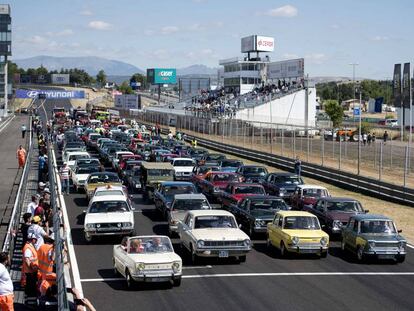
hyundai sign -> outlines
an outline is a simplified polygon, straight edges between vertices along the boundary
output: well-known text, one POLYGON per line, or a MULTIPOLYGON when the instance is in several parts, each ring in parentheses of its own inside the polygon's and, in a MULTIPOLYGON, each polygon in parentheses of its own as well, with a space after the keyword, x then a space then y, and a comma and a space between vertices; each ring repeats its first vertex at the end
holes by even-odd
POLYGON ((81 99, 85 98, 85 92, 82 90, 75 90, 71 91, 63 90, 33 90, 21 89, 17 89, 16 92, 16 98, 38 98, 39 93, 40 94, 44 94, 45 95, 47 99, 81 99))
POLYGON ((152 69, 147 69, 147 79, 149 83, 154 84, 176 84, 176 69, 168 68, 156 68, 152 69))

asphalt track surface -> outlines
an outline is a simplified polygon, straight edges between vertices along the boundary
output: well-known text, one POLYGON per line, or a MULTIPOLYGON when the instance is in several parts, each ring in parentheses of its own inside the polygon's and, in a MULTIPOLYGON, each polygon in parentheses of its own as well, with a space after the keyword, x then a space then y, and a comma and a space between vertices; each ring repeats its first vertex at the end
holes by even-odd
MULTIPOLYGON (((178 239, 172 239, 177 253, 184 259, 183 280, 180 287, 172 287, 167 284, 154 283, 140 285, 132 291, 126 289, 125 281, 113 273, 112 260, 112 249, 114 244, 120 243, 120 238, 105 237, 88 244, 83 240, 83 212, 87 206, 84 193, 72 194, 65 198, 84 294, 93 303, 97 310, 414 310, 414 299, 412 292, 414 285, 414 250, 409 248, 406 261, 402 264, 395 264, 391 262, 372 262, 365 264, 356 263, 352 256, 341 254, 339 242, 332 242, 327 259, 320 259, 313 257, 294 257, 286 259, 280 259, 275 251, 267 251, 264 240, 254 240, 254 249, 248 254, 246 263, 239 264, 230 260, 203 260, 196 266, 192 266, 189 255, 178 248, 178 239)), ((137 234, 166 234, 167 230, 166 222, 159 218, 152 205, 143 204, 140 194, 134 194, 133 202, 135 209, 135 226, 137 234)), ((68 107, 68 105, 51 101, 45 103, 45 108, 50 111, 54 105, 68 107)))

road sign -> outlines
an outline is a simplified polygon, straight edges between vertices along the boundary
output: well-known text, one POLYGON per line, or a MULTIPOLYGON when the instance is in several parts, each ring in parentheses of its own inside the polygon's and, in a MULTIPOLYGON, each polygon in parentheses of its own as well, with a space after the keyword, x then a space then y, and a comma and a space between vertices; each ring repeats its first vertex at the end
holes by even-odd
POLYGON ((361 107, 354 107, 353 111, 353 115, 356 116, 360 116, 361 111, 360 108, 361 107))

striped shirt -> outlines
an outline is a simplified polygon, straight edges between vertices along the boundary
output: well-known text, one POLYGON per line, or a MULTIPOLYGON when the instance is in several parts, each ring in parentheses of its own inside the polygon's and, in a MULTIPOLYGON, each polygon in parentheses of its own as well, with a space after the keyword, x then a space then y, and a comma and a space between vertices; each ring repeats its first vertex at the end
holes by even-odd
POLYGON ((62 167, 61 167, 59 172, 60 174, 61 179, 69 179, 69 172, 70 170, 68 166, 64 166, 62 167))

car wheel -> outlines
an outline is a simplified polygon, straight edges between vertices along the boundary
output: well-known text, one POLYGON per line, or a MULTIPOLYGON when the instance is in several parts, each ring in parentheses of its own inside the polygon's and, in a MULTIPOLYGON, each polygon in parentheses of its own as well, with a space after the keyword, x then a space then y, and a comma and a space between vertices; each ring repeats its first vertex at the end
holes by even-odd
POLYGON ((79 190, 77 186, 75 185, 77 184, 73 184, 74 192, 77 193, 79 192, 79 190))
POLYGON ((286 258, 287 256, 287 252, 284 242, 282 241, 280 245, 280 255, 282 258, 286 258))
POLYGON ((198 262, 198 257, 194 249, 193 248, 192 244, 190 248, 191 252, 191 261, 193 265, 197 264, 198 262))
POLYGON ((403 255, 398 255, 396 258, 397 263, 403 263, 405 261, 405 257, 407 256, 403 255))
POLYGON ((248 234, 251 239, 253 239, 253 238, 255 234, 255 233, 251 224, 249 225, 248 234))
POLYGON ((363 262, 365 259, 363 247, 359 246, 358 245, 356 256, 357 254, 357 258, 359 262, 363 262))
POLYGON ((345 252, 346 250, 346 245, 344 239, 342 239, 341 242, 341 248, 342 252, 345 252))
POLYGON ((114 274, 116 276, 120 275, 119 274, 119 272, 116 267, 115 263, 115 259, 113 259, 114 274))
POLYGON ((171 239, 173 237, 174 233, 171 229, 169 225, 168 228, 168 235, 171 239))
POLYGON ((326 258, 328 254, 328 251, 322 251, 320 254, 320 258, 326 258))
POLYGON ((239 263, 242 263, 246 262, 246 255, 242 255, 244 256, 239 256, 238 259, 239 263))
POLYGON ((271 250, 273 246, 269 237, 268 235, 266 241, 266 246, 268 250, 271 250))
POLYGON ((182 278, 180 277, 178 278, 173 280, 173 284, 175 287, 179 287, 181 284, 181 282, 182 278))
POLYGON ((92 242, 93 239, 92 234, 91 236, 88 232, 84 232, 84 237, 86 242, 88 243, 92 242))
POLYGON ((126 274, 125 272, 126 278, 126 285, 128 289, 133 289, 135 284, 135 282, 131 276, 129 270, 126 270, 126 274))

